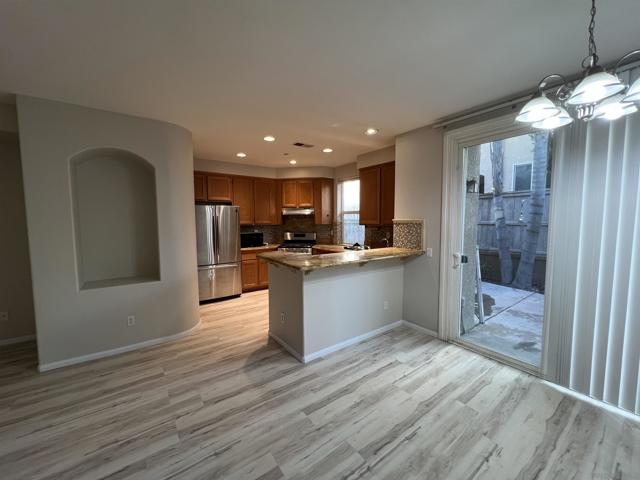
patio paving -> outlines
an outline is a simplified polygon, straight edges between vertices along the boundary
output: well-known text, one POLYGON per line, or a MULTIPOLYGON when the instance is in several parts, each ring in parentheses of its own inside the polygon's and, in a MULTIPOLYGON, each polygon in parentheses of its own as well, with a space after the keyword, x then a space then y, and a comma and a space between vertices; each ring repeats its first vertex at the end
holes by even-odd
POLYGON ((485 325, 478 324, 472 330, 460 337, 464 340, 515 358, 519 360, 536 366, 540 366, 541 358, 544 300, 544 295, 539 293, 521 290, 491 283, 483 282, 483 294, 485 310, 485 325))

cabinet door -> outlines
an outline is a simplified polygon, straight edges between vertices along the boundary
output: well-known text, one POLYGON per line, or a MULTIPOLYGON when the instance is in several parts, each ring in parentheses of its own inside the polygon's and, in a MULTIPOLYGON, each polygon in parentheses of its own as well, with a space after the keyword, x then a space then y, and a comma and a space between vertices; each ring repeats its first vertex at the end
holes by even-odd
POLYGON ((313 180, 299 180, 297 183, 297 199, 298 207, 303 208, 314 208, 313 180))
POLYGON ((268 263, 262 259, 258 259, 258 283, 260 287, 268 287, 268 263))
POLYGON ((252 225, 254 222, 254 199, 253 180, 245 178, 233 178, 233 204, 239 206, 240 224, 247 225, 252 225))
POLYGON ((365 225, 380 225, 380 167, 371 167, 373 168, 362 169, 359 174, 360 180, 360 224, 365 225))
POLYGON ((249 260, 242 260, 242 287, 243 291, 248 290, 254 289, 258 287, 258 259, 253 259, 249 260))
POLYGON ((298 206, 298 184, 296 180, 283 180, 281 186, 282 184, 282 208, 294 208, 298 206))
POLYGON ((315 224, 320 225, 330 225, 333 221, 333 181, 328 179, 318 179, 314 181, 315 224))
POLYGON ((272 225, 277 223, 276 210, 276 183, 274 180, 264 179, 254 179, 254 220, 256 225, 272 225))
POLYGON ((202 174, 194 174, 194 195, 196 201, 206 201, 207 199, 206 179, 206 175, 202 174))
POLYGON ((380 169, 381 173, 381 224, 386 225, 392 225, 394 216, 394 202, 395 180, 395 163, 383 164, 380 169))
POLYGON ((226 201, 230 202, 233 200, 232 195, 232 182, 230 177, 217 175, 207 175, 207 200, 212 201, 226 201))

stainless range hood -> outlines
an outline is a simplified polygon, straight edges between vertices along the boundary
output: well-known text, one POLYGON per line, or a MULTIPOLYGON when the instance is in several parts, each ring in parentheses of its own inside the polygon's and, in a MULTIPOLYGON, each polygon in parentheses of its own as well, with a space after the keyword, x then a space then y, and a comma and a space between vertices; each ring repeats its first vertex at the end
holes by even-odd
POLYGON ((308 216, 310 215, 314 215, 314 209, 312 208, 283 208, 282 210, 282 214, 283 216, 288 215, 304 215, 308 216))

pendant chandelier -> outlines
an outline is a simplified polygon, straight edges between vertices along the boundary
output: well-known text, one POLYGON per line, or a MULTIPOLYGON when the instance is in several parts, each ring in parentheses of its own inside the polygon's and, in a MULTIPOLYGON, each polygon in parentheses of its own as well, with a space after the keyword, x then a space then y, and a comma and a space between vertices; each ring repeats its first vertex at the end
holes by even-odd
POLYGON ((640 100, 640 77, 630 87, 618 77, 618 68, 633 56, 640 54, 640 50, 631 51, 618 60, 612 71, 608 72, 598 64, 598 56, 594 36, 596 8, 593 0, 590 15, 588 49, 589 55, 582 60, 583 76, 579 82, 570 82, 561 74, 553 74, 545 77, 538 83, 538 92, 524 105, 515 121, 530 124, 535 128, 549 130, 569 124, 576 119, 587 121, 598 118, 612 120, 637 111, 640 100), (548 96, 545 92, 553 82, 560 85, 548 96))

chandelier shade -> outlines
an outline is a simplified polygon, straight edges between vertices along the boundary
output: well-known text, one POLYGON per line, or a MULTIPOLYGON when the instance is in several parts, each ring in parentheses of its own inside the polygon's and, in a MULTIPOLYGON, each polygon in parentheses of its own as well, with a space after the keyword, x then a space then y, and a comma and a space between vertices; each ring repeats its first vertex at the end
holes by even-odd
POLYGON ((576 106, 592 104, 618 93, 625 89, 625 85, 616 76, 606 72, 601 71, 587 76, 578 84, 567 101, 567 104, 576 106))
POLYGON ((630 87, 622 101, 625 102, 640 102, 640 78, 638 78, 630 87))
POLYGON ((624 97, 623 95, 619 94, 606 99, 597 106, 593 114, 594 118, 600 118, 608 120, 615 120, 623 116, 636 112, 638 107, 633 103, 626 103, 622 101, 624 97))
POLYGON ((524 105, 516 119, 517 122, 528 123, 539 122, 559 114, 560 110, 550 99, 543 95, 532 98, 524 105))
POLYGON ((535 122, 531 125, 535 128, 549 130, 563 126, 572 123, 573 119, 565 109, 559 106, 559 112, 558 114, 540 121, 535 122))

